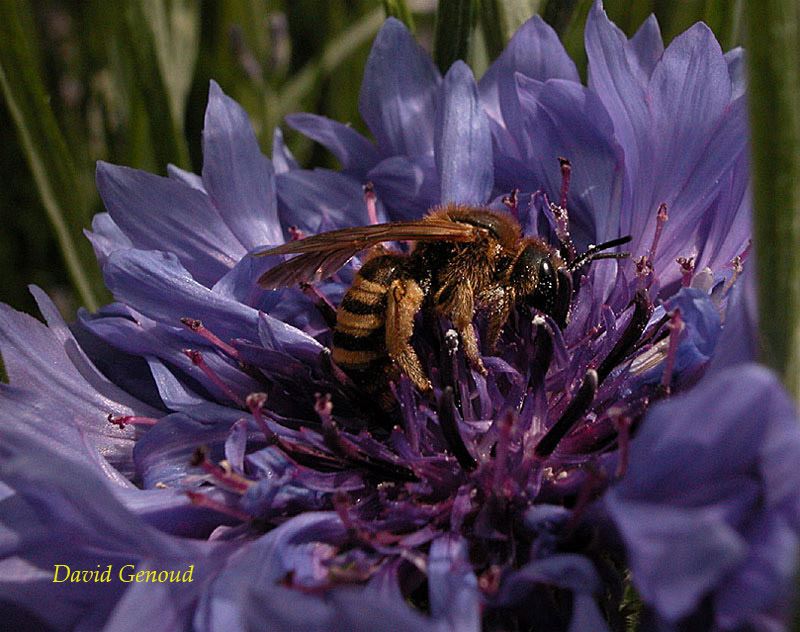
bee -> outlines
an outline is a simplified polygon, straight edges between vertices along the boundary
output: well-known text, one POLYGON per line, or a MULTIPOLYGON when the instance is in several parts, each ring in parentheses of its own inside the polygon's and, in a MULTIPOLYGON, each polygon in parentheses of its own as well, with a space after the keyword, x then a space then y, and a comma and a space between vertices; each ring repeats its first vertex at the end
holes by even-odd
POLYGON ((460 337, 468 363, 477 371, 486 375, 473 322, 476 311, 487 313, 488 327, 485 338, 487 349, 492 352, 513 309, 520 303, 549 315, 562 327, 566 324, 572 292, 572 273, 594 259, 627 257, 629 253, 601 252, 630 241, 627 236, 592 247, 569 262, 565 248, 557 249, 538 237, 523 237, 520 224, 512 215, 483 207, 449 204, 432 210, 428 215, 417 221, 397 222, 349 228, 322 233, 260 252, 258 256, 295 254, 299 255, 270 269, 260 277, 259 284, 268 290, 322 280, 332 275, 363 249, 370 251, 338 307, 332 345, 332 360, 355 382, 380 398, 382 403, 391 406, 387 380, 399 370, 423 393, 433 389, 411 342, 416 315, 425 307, 449 320, 460 337), (414 241, 411 253, 388 252, 379 244, 392 241, 414 241))

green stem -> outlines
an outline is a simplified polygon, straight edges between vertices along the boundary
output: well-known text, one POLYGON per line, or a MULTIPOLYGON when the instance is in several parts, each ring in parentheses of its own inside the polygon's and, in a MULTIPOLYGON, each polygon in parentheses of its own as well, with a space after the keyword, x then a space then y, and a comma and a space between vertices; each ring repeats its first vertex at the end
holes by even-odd
POLYGON ((442 72, 446 72, 457 59, 467 60, 473 29, 477 16, 477 0, 440 0, 437 12, 436 19, 434 53, 434 60, 442 72))
POLYGON ((70 277, 76 291, 84 305, 91 310, 97 309, 97 302, 92 280, 100 276, 87 240, 83 239, 81 232, 83 222, 88 215, 89 204, 76 167, 57 122, 31 48, 32 44, 30 31, 25 28, 30 10, 28 3, 20 1, 0 3, 0 87, 14 123, 45 210, 56 237, 70 277))
POLYGON ((330 74, 344 61, 372 40, 384 21, 384 12, 382 8, 378 8, 365 15, 344 31, 331 43, 326 47, 318 61, 310 62, 289 82, 272 102, 278 108, 274 110, 273 125, 278 123, 286 114, 301 109, 302 105, 317 88, 324 77, 330 74))
POLYGON ((746 3, 747 15, 750 116, 752 128, 752 139, 755 251, 758 276, 758 297, 764 362, 776 370, 795 399, 800 398, 800 69, 800 8, 795 0, 760 0, 746 3))
POLYGON ((384 11, 387 17, 394 17, 402 21, 411 32, 413 32, 415 27, 412 13, 404 0, 383 0, 384 11))

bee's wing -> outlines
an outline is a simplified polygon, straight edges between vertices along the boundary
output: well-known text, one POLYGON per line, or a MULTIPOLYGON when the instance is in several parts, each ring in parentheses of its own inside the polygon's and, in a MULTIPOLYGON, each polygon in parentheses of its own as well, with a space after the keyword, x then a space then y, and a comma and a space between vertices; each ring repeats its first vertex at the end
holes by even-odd
POLYGON ((260 256, 295 254, 299 256, 276 266, 263 274, 258 281, 261 286, 267 289, 286 287, 302 282, 314 282, 331 276, 360 251, 382 242, 391 241, 446 241, 467 242, 476 240, 482 229, 472 225, 447 220, 427 218, 419 221, 389 223, 349 228, 327 232, 281 245, 256 254, 260 256))

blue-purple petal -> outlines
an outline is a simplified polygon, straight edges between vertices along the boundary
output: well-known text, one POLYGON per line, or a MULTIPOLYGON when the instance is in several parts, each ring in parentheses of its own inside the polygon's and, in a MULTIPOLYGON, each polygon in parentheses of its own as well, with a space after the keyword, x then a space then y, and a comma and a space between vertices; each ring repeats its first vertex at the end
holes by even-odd
POLYGON ((433 152, 433 126, 435 118, 436 94, 441 78, 431 59, 399 20, 389 18, 376 37, 366 65, 359 101, 359 111, 375 137, 381 152, 385 156, 396 154, 412 156, 433 152))
POLYGON ((230 229, 247 251, 260 245, 281 243, 282 236, 278 220, 275 193, 275 174, 271 163, 261 152, 246 113, 237 103, 225 95, 216 82, 211 81, 203 134, 203 184, 211 200, 230 229))
POLYGON ((210 285, 225 273, 245 252, 243 247, 228 229, 220 215, 203 192, 177 181, 130 168, 99 162, 96 175, 98 189, 109 213, 115 223, 137 248, 168 250, 175 253, 184 265, 202 283, 210 285))
POLYGON ((435 135, 435 156, 441 184, 441 202, 474 205, 484 204, 488 199, 493 187, 492 141, 487 118, 479 104, 477 90, 471 70, 464 62, 459 60, 447 72, 442 85, 437 111, 435 135))
POLYGON ((286 120, 289 126, 318 142, 328 149, 341 163, 344 170, 351 170, 363 175, 380 160, 378 153, 374 145, 351 127, 324 117, 312 114, 299 113, 287 116, 286 120))

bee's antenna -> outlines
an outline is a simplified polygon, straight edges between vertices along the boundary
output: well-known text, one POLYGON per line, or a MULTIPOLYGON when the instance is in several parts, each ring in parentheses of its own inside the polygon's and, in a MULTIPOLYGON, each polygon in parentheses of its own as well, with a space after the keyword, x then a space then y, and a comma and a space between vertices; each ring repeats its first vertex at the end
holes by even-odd
POLYGON ((568 268, 571 272, 576 270, 594 260, 603 259, 622 259, 630 256, 630 252, 609 253, 603 251, 628 243, 632 240, 632 236, 628 235, 623 237, 618 238, 596 245, 590 245, 588 249, 569 264, 568 268))

